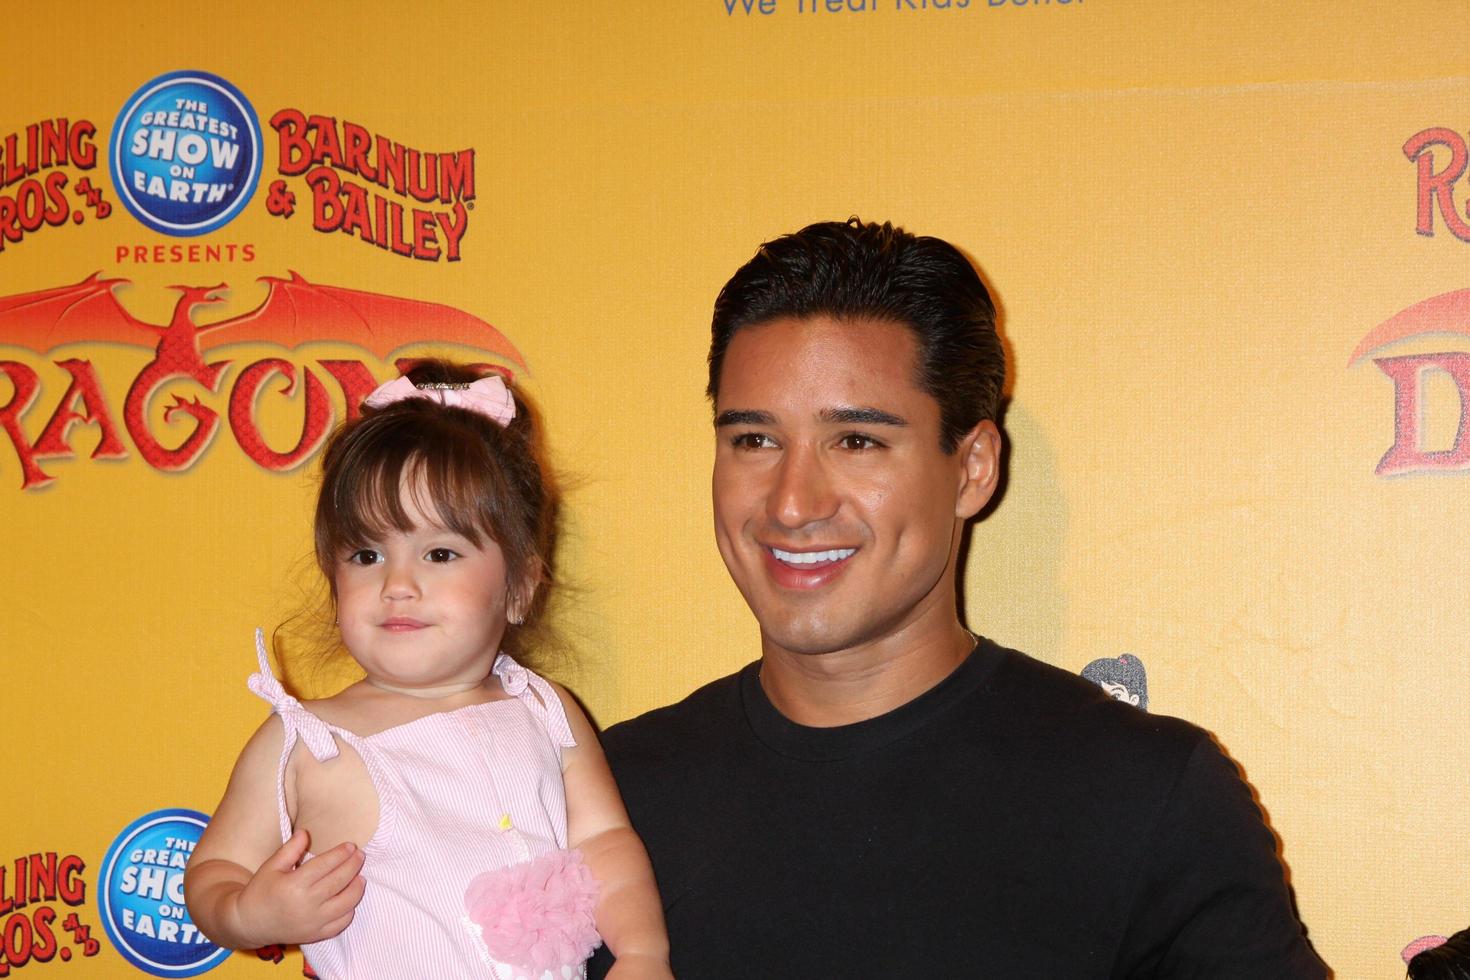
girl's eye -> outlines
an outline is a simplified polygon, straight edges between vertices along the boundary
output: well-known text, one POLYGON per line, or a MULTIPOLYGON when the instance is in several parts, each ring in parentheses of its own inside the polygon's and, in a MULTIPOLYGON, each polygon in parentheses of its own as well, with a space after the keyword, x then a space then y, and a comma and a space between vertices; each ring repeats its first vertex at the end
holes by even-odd
POLYGON ((426 554, 426 559, 431 562, 441 563, 448 562, 460 557, 458 553, 448 548, 436 548, 431 550, 426 554))
POLYGON ((361 549, 354 552, 348 556, 347 561, 350 564, 363 565, 371 565, 381 561, 381 557, 379 553, 371 549, 361 549))
POLYGON ((746 432, 735 435, 731 440, 731 444, 734 448, 744 450, 755 450, 774 446, 774 441, 767 434, 756 432, 746 432))

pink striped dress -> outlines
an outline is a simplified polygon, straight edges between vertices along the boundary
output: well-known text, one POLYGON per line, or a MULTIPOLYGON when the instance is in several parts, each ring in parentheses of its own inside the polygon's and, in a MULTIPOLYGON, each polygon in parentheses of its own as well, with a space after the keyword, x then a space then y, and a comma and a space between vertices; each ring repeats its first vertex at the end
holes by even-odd
POLYGON ((571 980, 585 975, 583 962, 598 942, 590 919, 596 884, 575 852, 566 852, 567 818, 560 753, 575 744, 561 702, 547 682, 501 653, 492 668, 510 698, 434 714, 363 738, 325 722, 286 692, 272 674, 262 635, 256 633, 260 671, 249 679, 249 689, 270 703, 284 724, 285 738, 276 782, 282 841, 292 834, 284 783, 287 761, 299 740, 320 762, 338 755, 338 739, 362 757, 379 799, 379 825, 364 847, 367 887, 352 924, 335 938, 303 947, 308 961, 323 980, 342 978, 494 977, 498 980, 571 980))

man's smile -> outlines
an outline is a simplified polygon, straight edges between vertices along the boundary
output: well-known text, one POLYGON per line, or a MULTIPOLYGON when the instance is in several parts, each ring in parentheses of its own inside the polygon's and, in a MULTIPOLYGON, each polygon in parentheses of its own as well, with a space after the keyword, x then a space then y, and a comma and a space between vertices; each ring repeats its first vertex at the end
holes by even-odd
POLYGON ((772 547, 770 551, 777 560, 786 564, 798 566, 809 566, 825 565, 842 561, 852 556, 858 550, 854 548, 841 548, 819 551, 795 552, 772 547))
POLYGON ((804 591, 822 589, 844 574, 853 556, 859 549, 851 547, 801 551, 795 551, 764 545, 759 548, 771 582, 777 589, 804 591))

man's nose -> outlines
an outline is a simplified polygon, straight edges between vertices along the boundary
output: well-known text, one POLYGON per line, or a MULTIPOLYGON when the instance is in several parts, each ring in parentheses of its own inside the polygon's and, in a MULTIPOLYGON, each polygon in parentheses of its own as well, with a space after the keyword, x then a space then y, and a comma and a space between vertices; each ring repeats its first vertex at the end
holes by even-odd
POLYGON ((775 472, 775 481, 768 498, 768 511, 772 520, 784 527, 796 529, 834 516, 838 508, 838 496, 826 462, 818 451, 807 448, 794 448, 785 452, 775 472))

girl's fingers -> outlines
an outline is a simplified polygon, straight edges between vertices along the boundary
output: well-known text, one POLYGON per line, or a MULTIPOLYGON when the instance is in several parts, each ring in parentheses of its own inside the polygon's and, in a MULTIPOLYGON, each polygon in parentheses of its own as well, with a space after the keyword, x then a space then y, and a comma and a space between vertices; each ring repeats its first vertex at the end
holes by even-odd
POLYGON ((298 829, 263 863, 262 868, 284 872, 296 867, 309 848, 309 836, 304 830, 298 829))
POLYGON ((319 905, 320 914, 324 917, 333 921, 345 915, 350 918, 365 893, 365 879, 358 877, 351 882, 343 889, 319 905))
POLYGON ((349 911, 344 915, 323 926, 321 939, 329 939, 343 932, 353 920, 355 912, 349 911))
POLYGON ((362 869, 364 858, 360 848, 356 849, 333 867, 326 869, 324 873, 320 874, 315 883, 316 888, 327 895, 336 895, 349 887, 362 869))
MULTIPOLYGON (((350 873, 348 877, 356 873, 356 868, 360 868, 362 860, 361 849, 351 842, 344 842, 321 854, 317 855, 301 865, 300 870, 306 883, 314 885, 336 872, 344 865, 356 863, 356 867, 350 873)), ((340 883, 333 891, 341 888, 340 883)))

